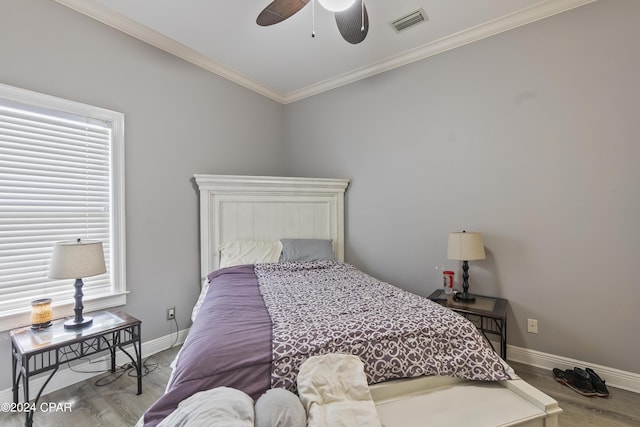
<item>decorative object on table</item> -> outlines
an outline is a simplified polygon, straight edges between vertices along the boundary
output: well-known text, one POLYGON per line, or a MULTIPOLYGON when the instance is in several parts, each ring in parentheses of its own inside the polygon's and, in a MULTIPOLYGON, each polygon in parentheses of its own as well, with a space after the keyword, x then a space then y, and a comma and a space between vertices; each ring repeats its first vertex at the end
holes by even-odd
POLYGON ((480 233, 463 231, 449 233, 448 244, 448 259, 463 261, 463 285, 463 292, 454 294, 455 300, 471 303, 475 301, 475 297, 468 292, 469 285, 468 281, 469 277, 468 270, 468 261, 481 260, 486 258, 482 238, 480 233))
POLYGON ((102 274, 106 272, 103 247, 101 242, 91 241, 82 241, 78 239, 75 241, 57 242, 54 248, 49 273, 49 277, 53 279, 75 279, 74 310, 74 318, 64 323, 65 329, 76 329, 84 327, 91 324, 93 320, 91 317, 83 317, 82 291, 83 283, 82 278, 102 274))
POLYGON ((439 265, 435 267, 437 280, 441 281, 443 288, 443 292, 447 295, 452 295, 453 291, 455 272, 449 269, 443 265, 439 265))
POLYGON ((44 329, 50 326, 53 315, 51 306, 52 300, 51 298, 42 298, 31 302, 32 311, 31 312, 31 328, 37 330, 44 329))
POLYGON ((452 294, 453 292, 453 288, 455 272, 451 270, 444 270, 443 273, 443 281, 444 293, 448 295, 452 294))

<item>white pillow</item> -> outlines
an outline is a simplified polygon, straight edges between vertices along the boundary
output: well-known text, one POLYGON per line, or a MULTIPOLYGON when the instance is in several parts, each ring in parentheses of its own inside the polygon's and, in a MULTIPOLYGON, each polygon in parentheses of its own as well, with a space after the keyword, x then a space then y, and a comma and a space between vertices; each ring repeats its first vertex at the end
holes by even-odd
POLYGON ((254 401, 242 391, 226 387, 218 387, 213 389, 197 393, 180 402, 177 409, 159 423, 157 427, 170 427, 187 425, 191 427, 208 427, 215 425, 230 427, 253 427, 255 418, 254 413, 254 401))
POLYGON ((205 276, 201 289, 201 291, 197 300, 197 301, 192 310, 191 320, 194 321, 203 303, 205 298, 208 291, 209 285, 208 279, 205 276))
POLYGON ((279 388, 267 390, 256 402, 254 407, 255 417, 255 427, 307 427, 307 422, 306 411, 297 395, 285 389, 279 388))
POLYGON ((220 268, 238 265, 265 263, 274 263, 278 262, 282 251, 282 243, 279 241, 262 241, 238 240, 225 243, 220 246, 220 268))

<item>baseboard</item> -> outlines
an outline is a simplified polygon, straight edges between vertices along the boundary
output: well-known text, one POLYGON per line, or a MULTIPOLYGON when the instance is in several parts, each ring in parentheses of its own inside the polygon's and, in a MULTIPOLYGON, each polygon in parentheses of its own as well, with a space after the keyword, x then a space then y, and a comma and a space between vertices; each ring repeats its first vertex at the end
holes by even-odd
MULTIPOLYGON (((73 370, 70 369, 67 364, 61 365, 60 369, 55 374, 47 385, 44 394, 40 399, 41 402, 46 401, 46 394, 105 373, 110 369, 110 362, 108 353, 104 354, 100 354, 93 360, 76 364, 72 362, 73 370)), ((142 343, 142 349, 141 353, 143 359, 157 353, 167 349, 174 345, 183 344, 189 329, 185 329, 178 332, 177 336, 175 333, 142 343)), ((29 383, 30 397, 33 399, 45 382, 50 372, 45 373, 31 379, 29 383)), ((13 402, 13 393, 11 388, 0 391, 0 402, 13 402)), ((118 350, 116 354, 116 364, 119 366, 131 361, 122 351, 118 350)), ((134 354, 131 346, 124 346, 127 352, 134 354)), ((19 397, 21 401, 23 397, 22 383, 19 397)))
POLYGON ((508 359, 528 365, 550 370, 554 368, 567 369, 572 369, 575 367, 589 367, 593 369, 605 380, 607 385, 613 387, 630 391, 640 394, 640 374, 620 370, 613 368, 578 360, 541 352, 520 347, 509 345, 507 353, 508 359))

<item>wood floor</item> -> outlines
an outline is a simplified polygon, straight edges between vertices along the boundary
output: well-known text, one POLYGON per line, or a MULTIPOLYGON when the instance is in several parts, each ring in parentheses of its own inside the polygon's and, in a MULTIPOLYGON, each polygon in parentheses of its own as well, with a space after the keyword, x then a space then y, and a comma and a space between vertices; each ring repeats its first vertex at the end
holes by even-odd
POLYGON ((640 426, 640 394, 634 393, 624 390, 608 387, 610 394, 609 398, 591 397, 583 396, 554 380, 550 371, 510 361, 509 363, 521 378, 558 401, 564 412, 559 416, 559 424, 563 427, 615 427, 640 426))
MULTIPOLYGON (((102 386, 96 385, 96 380, 106 375, 100 375, 41 397, 37 407, 43 402, 60 404, 71 403, 71 410, 45 413, 37 412, 34 417, 33 427, 108 427, 133 426, 150 405, 162 395, 169 377, 170 370, 169 365, 177 353, 179 347, 175 347, 144 359, 144 365, 150 368, 157 362, 157 368, 143 378, 141 395, 137 395, 137 381, 135 376, 123 375, 110 384, 102 386)), ((0 427, 19 427, 24 425, 25 419, 24 414, 12 414, 0 413, 0 427)), ((111 377, 115 377, 120 373, 116 371, 111 377)))
MULTIPOLYGON (((143 394, 136 395, 136 378, 124 375, 108 385, 100 386, 95 385, 97 377, 49 394, 42 397, 40 402, 62 404, 69 403, 71 409, 63 412, 37 413, 34 418, 34 427, 66 426, 109 427, 133 426, 146 409, 162 394, 169 375, 169 365, 179 348, 173 348, 152 356, 145 361, 148 367, 157 362, 159 367, 143 378, 143 394)), ((610 398, 585 397, 554 381, 549 371, 513 362, 509 362, 518 374, 529 383, 557 400, 564 411, 560 416, 560 425, 564 427, 607 427, 640 426, 640 395, 622 390, 610 388, 610 398)), ((18 427, 24 425, 24 416, 20 414, 10 414, 2 413, 0 417, 0 427, 18 427)))

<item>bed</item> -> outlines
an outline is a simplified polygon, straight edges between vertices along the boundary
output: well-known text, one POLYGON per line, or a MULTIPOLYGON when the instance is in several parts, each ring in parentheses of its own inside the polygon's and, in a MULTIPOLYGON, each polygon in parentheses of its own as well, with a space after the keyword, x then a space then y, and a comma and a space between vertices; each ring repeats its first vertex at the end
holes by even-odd
POLYGON ((296 376, 301 365, 311 356, 326 354, 356 354, 363 362, 365 375, 381 422, 385 427, 421 425, 426 418, 434 425, 518 425, 556 426, 559 410, 555 401, 522 381, 485 341, 482 335, 465 319, 435 303, 382 282, 344 262, 344 196, 348 180, 208 175, 195 175, 200 194, 201 270, 203 289, 194 309, 194 322, 176 361, 166 392, 145 414, 139 424, 154 426, 174 411, 182 401, 197 393, 222 386, 241 390, 255 400, 268 389, 281 388, 296 392, 296 376), (280 246, 259 249, 255 263, 242 264, 247 254, 247 242, 280 246), (465 402, 462 408, 453 404, 455 400, 465 402), (283 258, 273 259, 273 251, 283 258))

